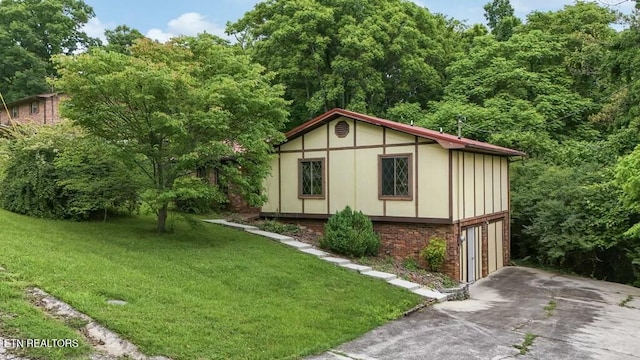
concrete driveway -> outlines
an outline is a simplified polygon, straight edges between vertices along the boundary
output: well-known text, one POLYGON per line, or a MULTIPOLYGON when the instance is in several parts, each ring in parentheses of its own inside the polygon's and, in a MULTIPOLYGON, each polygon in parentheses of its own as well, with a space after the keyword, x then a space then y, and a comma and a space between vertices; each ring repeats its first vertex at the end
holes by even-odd
POLYGON ((554 274, 530 268, 507 267, 470 286, 471 300, 438 304, 376 329, 353 341, 340 346, 329 352, 309 358, 316 360, 359 359, 552 359, 640 359, 640 289, 614 283, 554 274), (521 353, 514 345, 522 346, 527 338, 532 341, 521 353))

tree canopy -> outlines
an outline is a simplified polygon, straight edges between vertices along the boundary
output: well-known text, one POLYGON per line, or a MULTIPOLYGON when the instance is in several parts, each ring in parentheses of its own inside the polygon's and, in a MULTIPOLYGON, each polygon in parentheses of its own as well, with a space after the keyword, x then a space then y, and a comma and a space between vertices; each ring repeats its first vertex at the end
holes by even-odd
POLYGON ((72 54, 77 51, 87 47, 96 42, 82 31, 82 26, 88 22, 94 15, 93 9, 82 0, 1 0, 0 5, 0 56, 3 60, 0 66, 0 93, 9 101, 36 94, 46 92, 51 89, 46 82, 46 77, 55 75, 55 71, 51 62, 51 56, 58 54, 72 54))
POLYGON ((254 63, 238 47, 230 47, 221 39, 208 35, 184 37, 162 44, 146 39, 138 42, 130 48, 131 56, 96 48, 85 54, 74 56, 57 56, 55 61, 60 77, 53 84, 71 97, 61 105, 62 114, 90 132, 121 147, 132 157, 137 157, 139 169, 145 173, 149 181, 142 196, 158 214, 158 232, 164 232, 169 202, 186 193, 213 193, 206 182, 189 177, 196 168, 205 166, 220 168, 220 181, 233 183, 251 203, 258 204, 263 200, 260 194, 262 180, 269 170, 268 162, 272 143, 282 140, 281 128, 287 116, 281 85, 271 85, 272 75, 263 71, 263 67, 254 63), (234 158, 231 164, 223 160, 234 158))
POLYGON ((277 73, 275 80, 286 86, 286 98, 291 100, 291 127, 332 108, 338 107, 380 115, 396 104, 416 102, 424 106, 428 101, 440 98, 445 80, 445 68, 459 43, 448 21, 411 2, 398 0, 384 1, 333 0, 320 2, 313 0, 269 0, 258 4, 235 23, 229 25, 227 30, 238 39, 240 45, 250 51, 254 60, 262 64, 269 70, 277 73))

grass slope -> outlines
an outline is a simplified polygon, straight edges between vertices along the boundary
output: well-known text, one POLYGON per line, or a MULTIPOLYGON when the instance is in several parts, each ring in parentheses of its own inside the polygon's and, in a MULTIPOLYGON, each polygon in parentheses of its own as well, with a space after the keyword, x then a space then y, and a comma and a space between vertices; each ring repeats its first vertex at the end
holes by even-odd
POLYGON ((122 219, 112 223, 74 223, 33 219, 0 210, 0 265, 58 297, 135 343, 148 355, 166 355, 176 359, 257 359, 294 358, 324 350, 349 340, 399 315, 419 302, 419 297, 380 281, 357 275, 285 246, 244 232, 208 224, 196 230, 177 224, 175 233, 160 236, 154 233, 154 220, 148 217, 122 219), (126 300, 130 305, 115 306, 104 303, 111 298, 126 300))

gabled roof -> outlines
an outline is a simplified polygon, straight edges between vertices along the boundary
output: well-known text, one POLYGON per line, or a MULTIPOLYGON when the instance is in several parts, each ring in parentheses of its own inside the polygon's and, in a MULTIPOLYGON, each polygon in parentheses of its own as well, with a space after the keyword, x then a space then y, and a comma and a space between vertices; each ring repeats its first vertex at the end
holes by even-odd
POLYGON ((408 134, 435 141, 441 146, 446 149, 461 149, 478 152, 506 156, 526 156, 524 152, 465 138, 459 138, 456 136, 416 126, 409 125, 375 117, 339 108, 335 108, 291 130, 286 133, 287 140, 291 140, 324 124, 325 123, 340 117, 345 117, 371 124, 384 127, 408 134))

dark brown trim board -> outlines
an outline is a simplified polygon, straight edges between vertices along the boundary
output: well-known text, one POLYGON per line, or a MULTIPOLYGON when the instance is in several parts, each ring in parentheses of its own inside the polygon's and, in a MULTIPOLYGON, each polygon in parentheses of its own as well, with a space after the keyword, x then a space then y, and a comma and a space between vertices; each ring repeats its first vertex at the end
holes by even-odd
MULTIPOLYGON (((382 142, 383 155, 386 155, 386 145, 387 147, 386 140, 386 127, 383 127, 383 144, 382 142)), ((380 161, 379 159, 378 170, 378 194, 382 193, 381 192, 380 173, 380 161)), ((385 199, 382 199, 383 203, 383 216, 387 216, 387 204, 385 199)))
POLYGON ((331 212, 330 201, 331 196, 330 195, 330 162, 329 164, 330 158, 330 137, 329 139, 330 133, 330 121, 326 125, 326 166, 323 170, 326 177, 326 189, 325 189, 327 196, 326 195, 327 205, 327 212, 329 213, 331 212))
MULTIPOLYGON (((301 199, 302 213, 305 213, 305 198, 321 198, 324 194, 324 180, 323 178, 322 193, 320 196, 314 196, 302 195, 302 180, 301 162, 299 158, 298 163, 298 198, 301 199)), ((301 139, 302 159, 306 158, 305 157, 305 135, 307 134, 302 134, 301 139)), ((324 178, 324 172, 322 169, 323 176, 324 178)), ((324 167, 324 162, 323 165, 324 167)))
MULTIPOLYGON (((386 148, 408 146, 412 146, 416 143, 412 142, 407 143, 387 144, 381 145, 371 145, 351 146, 333 147, 329 149, 333 151, 336 150, 352 150, 365 149, 386 148)), ((326 151, 326 148, 312 148, 310 149, 305 149, 306 152, 326 151)), ((300 153, 302 150, 283 150, 282 153, 300 153)), ((434 142, 420 142, 419 145, 432 145, 434 142)))
POLYGON ((352 119, 353 125, 353 147, 356 148, 357 146, 357 125, 358 121, 354 119, 352 119))
MULTIPOLYGON (((451 225, 452 223, 449 219, 441 218, 426 218, 404 217, 380 216, 369 216, 370 219, 375 222, 389 222, 412 223, 428 224, 451 225)), ((291 213, 284 213, 262 212, 261 211, 260 216, 266 218, 277 218, 300 219, 311 219, 326 220, 334 214, 313 214, 291 213)))
POLYGON ((449 219, 453 220, 453 158, 452 151, 450 150, 448 151, 449 157, 449 219))
POLYGON ((281 158, 280 147, 278 147, 278 211, 282 211, 282 181, 281 158))
MULTIPOLYGON (((510 168, 509 161, 507 161, 507 202, 508 200, 507 207, 507 211, 508 215, 507 219, 506 228, 508 239, 507 243, 508 245, 509 258, 511 258, 512 254, 511 253, 511 233, 510 212, 511 200, 510 185, 510 168)), ((502 241, 504 241, 504 234, 503 237, 502 241)))
POLYGON ((414 150, 415 156, 415 163, 410 164, 414 167, 415 179, 415 183, 414 181, 415 187, 415 193, 414 191, 415 199, 415 218, 419 217, 419 167, 418 169, 419 161, 419 160, 418 137, 416 135, 415 140, 415 146, 414 150))

